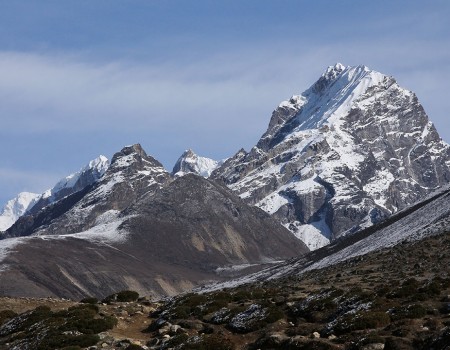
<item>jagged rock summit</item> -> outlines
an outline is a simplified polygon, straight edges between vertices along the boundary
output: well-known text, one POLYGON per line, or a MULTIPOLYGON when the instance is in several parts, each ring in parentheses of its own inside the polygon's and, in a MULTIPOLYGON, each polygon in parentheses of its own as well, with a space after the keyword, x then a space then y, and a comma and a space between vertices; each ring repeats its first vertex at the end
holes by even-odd
POLYGON ((172 174, 175 176, 182 176, 188 173, 193 173, 205 177, 209 177, 214 170, 224 162, 222 161, 217 161, 206 157, 202 157, 195 154, 190 148, 183 153, 177 161, 173 169, 172 174))
POLYGON ((241 150, 214 171, 211 177, 222 181, 249 203, 258 206, 274 216, 312 249, 321 247, 338 237, 368 226, 415 202, 437 188, 449 182, 450 148, 440 138, 414 93, 399 86, 393 78, 372 70, 364 66, 346 67, 341 64, 329 67, 316 83, 303 93, 281 103, 274 111, 267 130, 256 145, 248 152, 241 150))

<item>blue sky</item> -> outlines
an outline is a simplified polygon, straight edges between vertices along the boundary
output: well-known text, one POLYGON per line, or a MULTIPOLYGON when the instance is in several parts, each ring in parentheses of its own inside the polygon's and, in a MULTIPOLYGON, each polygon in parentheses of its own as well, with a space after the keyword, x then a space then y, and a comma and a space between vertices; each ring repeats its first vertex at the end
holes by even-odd
POLYGON ((275 0, 235 1, 151 1, 19 1, 1 1, 0 29, 0 205, 23 190, 41 192, 100 154, 110 157, 123 146, 138 142, 170 170, 184 149, 192 148, 199 154, 218 159, 230 156, 242 147, 248 149, 255 144, 268 125, 272 110, 283 100, 308 88, 328 66, 338 62, 348 65, 364 64, 373 69, 395 77, 401 85, 416 93, 444 140, 450 143, 450 24, 450 1, 300 1, 275 0))

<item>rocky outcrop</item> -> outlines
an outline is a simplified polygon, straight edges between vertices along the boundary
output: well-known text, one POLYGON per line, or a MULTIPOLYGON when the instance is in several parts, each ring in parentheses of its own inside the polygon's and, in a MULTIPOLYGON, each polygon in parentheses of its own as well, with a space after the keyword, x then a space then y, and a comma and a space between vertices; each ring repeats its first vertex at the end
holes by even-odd
POLYGON ((274 216, 312 249, 325 245, 341 235, 351 233, 380 221, 393 213, 414 203, 450 180, 450 148, 440 137, 414 94, 400 87, 394 79, 363 66, 347 67, 338 64, 329 68, 317 82, 302 94, 281 103, 273 113, 268 128, 255 147, 248 152, 241 150, 214 171, 211 177, 222 181, 249 203, 258 206, 274 216))

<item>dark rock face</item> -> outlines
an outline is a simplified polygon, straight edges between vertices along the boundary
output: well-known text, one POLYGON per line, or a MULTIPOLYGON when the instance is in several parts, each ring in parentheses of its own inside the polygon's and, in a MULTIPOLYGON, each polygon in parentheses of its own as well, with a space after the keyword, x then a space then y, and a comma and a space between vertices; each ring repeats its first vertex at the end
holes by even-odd
POLYGON ((92 186, 70 196, 50 207, 36 213, 23 217, 5 233, 6 237, 27 235, 66 234, 84 231, 96 225, 98 217, 111 210, 119 212, 129 206, 145 193, 157 191, 166 183, 171 181, 170 175, 159 162, 145 153, 141 146, 138 144, 124 148, 113 156, 110 166, 101 179, 92 186), (21 231, 24 222, 28 223, 25 231, 21 231), (30 222, 37 223, 30 226, 30 222))
POLYGON ((225 279, 218 271, 224 267, 231 269, 237 265, 235 276, 245 272, 244 267, 256 265, 260 268, 274 261, 300 255, 309 249, 268 214, 256 207, 251 207, 226 187, 196 175, 190 174, 173 180, 157 161, 146 154, 139 145, 125 148, 114 156, 110 167, 102 179, 94 185, 65 198, 45 208, 36 214, 23 217, 7 232, 12 239, 14 249, 8 252, 2 262, 5 269, 0 272, 0 293, 18 296, 43 296, 52 295, 79 299, 89 295, 103 297, 119 290, 132 289, 144 294, 153 294, 158 296, 173 295, 209 281, 225 279))
POLYGON ((366 67, 347 67, 337 65, 329 68, 315 84, 301 95, 284 102, 274 111, 268 128, 255 147, 249 153, 242 150, 213 172, 211 177, 222 181, 249 203, 258 206, 278 219, 312 249, 322 246, 343 234, 347 234, 371 225, 419 200, 437 188, 449 182, 450 147, 443 142, 414 94, 400 87, 394 79, 370 70, 366 67))
POLYGON ((307 252, 307 248, 265 212, 255 207, 251 207, 225 187, 195 175, 189 174, 177 179, 159 192, 144 197, 123 213, 132 217, 125 222, 123 227, 133 235, 133 242, 143 239, 152 241, 154 254, 158 254, 158 260, 182 265, 185 261, 189 261, 189 266, 206 271, 226 265, 234 265, 283 259, 307 252))

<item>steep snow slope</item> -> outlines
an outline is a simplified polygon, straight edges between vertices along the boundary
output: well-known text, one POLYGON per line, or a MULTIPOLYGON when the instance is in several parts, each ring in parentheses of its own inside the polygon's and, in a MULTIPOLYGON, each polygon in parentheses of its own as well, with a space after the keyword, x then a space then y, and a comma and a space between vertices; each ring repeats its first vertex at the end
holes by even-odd
POLYGON ((337 64, 328 68, 319 80, 302 94, 281 103, 273 113, 268 129, 250 152, 241 150, 212 173, 212 178, 220 179, 250 203, 258 206, 279 219, 283 224, 312 249, 316 249, 341 236, 371 225, 422 198, 435 189, 450 181, 450 148, 440 137, 413 93, 400 87, 393 78, 371 70, 365 66, 349 67, 337 64))
POLYGON ((182 176, 188 173, 193 173, 205 177, 209 177, 214 170, 224 162, 222 161, 216 161, 212 159, 204 157, 199 156, 190 149, 184 152, 177 161, 173 169, 172 174, 175 176, 182 176))
POLYGON ((13 199, 9 200, 5 205, 0 214, 0 231, 4 231, 13 225, 15 221, 27 211, 31 207, 38 201, 41 195, 33 193, 27 192, 20 192, 18 196, 13 199))
POLYGON ((105 173, 109 166, 109 161, 105 156, 101 155, 95 159, 90 161, 86 166, 82 167, 79 171, 68 176, 62 179, 52 188, 44 192, 38 202, 30 209, 30 213, 36 213, 41 209, 48 205, 57 201, 69 195, 79 191, 97 182, 105 173))

